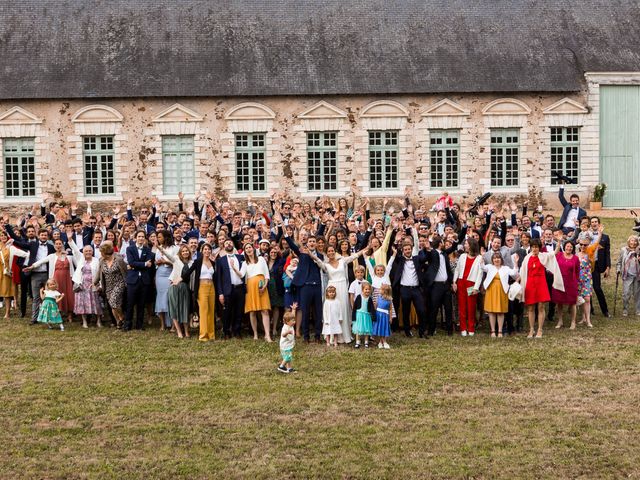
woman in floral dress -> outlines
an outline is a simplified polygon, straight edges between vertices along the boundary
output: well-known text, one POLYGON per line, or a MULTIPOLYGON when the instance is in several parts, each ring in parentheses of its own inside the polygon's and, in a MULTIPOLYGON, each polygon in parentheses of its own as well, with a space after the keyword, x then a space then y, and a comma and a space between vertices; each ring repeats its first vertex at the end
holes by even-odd
POLYGON ((600 225, 598 236, 593 244, 590 244, 590 237, 586 234, 580 233, 578 239, 579 251, 577 255, 580 263, 578 290, 578 296, 585 301, 578 300, 578 303, 582 303, 583 309, 582 320, 578 323, 585 324, 591 329, 592 326, 590 318, 591 312, 591 296, 593 291, 592 270, 595 263, 595 259, 604 227, 600 225))
POLYGON ((116 328, 121 329, 124 318, 123 308, 124 294, 126 287, 125 281, 126 273, 126 266, 122 256, 114 254, 114 248, 112 242, 108 241, 99 246, 101 255, 98 278, 106 299, 108 305, 111 309, 116 322, 116 328))

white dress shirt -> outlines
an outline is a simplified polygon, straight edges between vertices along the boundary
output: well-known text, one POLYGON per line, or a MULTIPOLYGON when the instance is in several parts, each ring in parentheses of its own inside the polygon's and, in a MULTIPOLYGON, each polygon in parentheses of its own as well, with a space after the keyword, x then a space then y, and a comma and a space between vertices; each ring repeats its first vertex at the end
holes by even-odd
POLYGON ((246 272, 246 263, 245 261, 239 269, 238 266, 238 260, 234 254, 228 254, 227 259, 229 266, 231 281, 234 286, 244 284, 243 278, 246 272), (238 276, 233 267, 231 266, 235 266, 235 269, 239 270, 243 277, 238 276))
POLYGON ((405 256, 405 260, 402 274, 400 282, 401 286, 410 286, 414 287, 419 285, 418 278, 414 263, 412 258, 407 259, 405 256))
MULTIPOLYGON (((47 243, 43 244, 39 242, 39 244, 36 257, 36 262, 39 261, 43 260, 47 257, 49 253, 48 250, 47 243)), ((36 272, 46 272, 47 270, 47 264, 43 264, 33 270, 36 272)))
POLYGON ((438 250, 437 252, 439 256, 439 267, 438 272, 434 280, 434 281, 439 282, 446 282, 448 277, 446 268, 445 257, 443 252, 438 250))

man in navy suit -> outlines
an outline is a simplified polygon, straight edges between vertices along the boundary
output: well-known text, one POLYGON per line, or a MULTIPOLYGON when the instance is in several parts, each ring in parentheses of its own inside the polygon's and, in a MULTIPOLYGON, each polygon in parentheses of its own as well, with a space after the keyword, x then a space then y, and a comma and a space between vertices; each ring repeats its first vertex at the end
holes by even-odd
MULTIPOLYGON (((24 250, 29 252, 29 256, 26 267, 30 267, 36 262, 55 252, 54 247, 48 242, 49 238, 49 232, 45 229, 38 230, 38 241, 28 241, 16 240, 12 235, 11 227, 7 225, 7 231, 14 240, 14 245, 24 250)), ((48 278, 48 261, 44 264, 29 272, 29 276, 33 300, 32 305, 32 316, 31 325, 37 323, 37 318, 42 301, 40 297, 40 288, 44 286, 48 278)))
POLYGON ((135 243, 126 247, 126 254, 128 269, 126 278, 127 292, 127 304, 124 330, 128 331, 132 329, 134 308, 137 308, 137 315, 135 329, 143 330, 144 308, 147 295, 147 290, 151 285, 151 269, 153 268, 154 256, 150 248, 145 245, 146 235, 144 231, 140 230, 135 233, 135 243))
POLYGON ((563 207, 563 211, 558 226, 566 235, 577 228, 580 220, 587 215, 587 212, 579 206, 580 200, 578 194, 572 194, 568 203, 564 195, 564 185, 561 185, 559 191, 558 197, 563 207))
MULTIPOLYGON (((300 306, 302 313, 302 327, 305 341, 310 341, 310 319, 312 311, 315 324, 315 338, 318 343, 321 340, 323 300, 320 269, 307 252, 303 254, 292 238, 285 234, 285 238, 290 248, 299 257, 299 263, 291 283, 299 289, 300 295, 300 306)), ((314 253, 321 260, 325 259, 322 255, 316 251, 316 236, 308 236, 306 247, 310 253, 314 253)))
POLYGON ((219 295, 219 301, 223 309, 222 313, 223 329, 224 339, 230 338, 233 335, 239 337, 241 336, 241 330, 242 318, 244 314, 244 308, 246 289, 244 278, 246 273, 246 264, 242 255, 234 254, 234 245, 232 239, 226 239, 223 245, 223 249, 216 261, 215 276, 216 274, 216 289, 219 295))
POLYGON ((75 217, 72 221, 73 231, 71 237, 81 251, 84 246, 90 245, 93 237, 94 232, 94 228, 89 226, 83 226, 83 221, 79 217, 75 217))

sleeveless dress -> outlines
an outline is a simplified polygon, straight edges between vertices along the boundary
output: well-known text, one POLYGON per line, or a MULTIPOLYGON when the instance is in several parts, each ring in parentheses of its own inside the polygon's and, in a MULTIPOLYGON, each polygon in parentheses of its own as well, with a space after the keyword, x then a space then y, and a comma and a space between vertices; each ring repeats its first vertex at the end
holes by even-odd
POLYGON ((60 312, 67 313, 73 313, 75 305, 75 292, 73 292, 73 287, 70 270, 70 261, 68 256, 58 257, 55 266, 54 278, 58 285, 58 292, 65 294, 58 306, 60 312))
POLYGON ((353 333, 359 335, 371 335, 372 329, 372 319, 370 314, 368 310, 368 302, 373 300, 370 298, 366 298, 361 297, 361 305, 360 309, 356 311, 356 321, 353 329, 353 333))
POLYGON ((376 337, 388 337, 391 335, 390 326, 390 315, 392 312, 393 306, 391 301, 379 295, 376 310, 376 317, 372 327, 372 335, 376 337))
POLYGON ((579 269, 578 295, 584 298, 592 295, 593 291, 591 265, 591 263, 587 255, 580 260, 579 269))
POLYGON ((55 299, 61 292, 45 290, 45 296, 40 307, 38 315, 37 322, 42 323, 61 324, 62 320, 58 306, 55 299))
POLYGON ((525 305, 533 305, 539 303, 550 302, 550 296, 546 281, 546 270, 537 256, 532 255, 529 259, 528 264, 527 282, 525 288, 525 305))

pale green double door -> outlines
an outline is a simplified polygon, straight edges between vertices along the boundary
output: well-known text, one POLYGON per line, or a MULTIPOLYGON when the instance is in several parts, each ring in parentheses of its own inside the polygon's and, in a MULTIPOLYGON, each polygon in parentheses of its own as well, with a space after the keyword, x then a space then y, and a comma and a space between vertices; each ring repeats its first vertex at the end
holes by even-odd
POLYGON ((604 200, 604 206, 611 208, 629 208, 640 207, 640 86, 615 86, 601 85, 600 93, 600 181, 608 185, 604 200))

